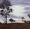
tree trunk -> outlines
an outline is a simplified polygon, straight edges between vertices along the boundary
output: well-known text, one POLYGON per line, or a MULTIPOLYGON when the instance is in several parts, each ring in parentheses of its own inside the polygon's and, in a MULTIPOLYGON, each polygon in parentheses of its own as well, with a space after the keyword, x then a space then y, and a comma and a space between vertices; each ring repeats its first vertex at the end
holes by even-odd
POLYGON ((23 23, 23 18, 22 21, 23 23))
POLYGON ((5 17, 6 21, 5 24, 7 24, 7 14, 5 17))

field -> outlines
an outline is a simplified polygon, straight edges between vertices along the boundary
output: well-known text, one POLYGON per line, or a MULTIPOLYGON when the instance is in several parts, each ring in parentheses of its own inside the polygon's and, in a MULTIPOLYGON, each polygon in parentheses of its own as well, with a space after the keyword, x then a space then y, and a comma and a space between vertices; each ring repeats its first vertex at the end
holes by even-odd
POLYGON ((0 24, 0 29, 30 29, 30 24, 26 23, 12 23, 8 24, 0 24))

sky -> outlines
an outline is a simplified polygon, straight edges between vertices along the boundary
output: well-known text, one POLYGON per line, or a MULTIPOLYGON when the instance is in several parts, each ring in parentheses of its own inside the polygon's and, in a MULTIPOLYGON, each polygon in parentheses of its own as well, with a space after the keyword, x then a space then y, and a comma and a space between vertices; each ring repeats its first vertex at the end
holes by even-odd
POLYGON ((8 23, 9 23, 8 19, 13 18, 15 20, 21 20, 21 16, 22 17, 26 18, 23 20, 27 20, 25 21, 29 20, 30 22, 30 17, 29 19, 28 14, 30 14, 30 8, 29 10, 30 6, 29 5, 25 5, 19 4, 21 5, 14 5, 10 7, 13 9, 13 12, 10 13, 10 16, 6 16, 9 17, 7 19, 8 23), (28 8, 28 9, 27 10, 27 8, 28 8))
MULTIPOLYGON (((12 8, 13 10, 14 11, 10 13, 9 12, 10 16, 7 16, 7 22, 10 18, 14 18, 14 20, 18 20, 22 18, 20 17, 24 17, 25 19, 23 20, 30 20, 30 18, 26 15, 30 14, 30 8, 29 10, 30 6, 29 5, 25 5, 19 4, 21 5, 13 5, 10 7, 9 5, 9 9, 12 8), (28 11, 27 9, 28 7, 28 11)), ((4 23, 3 22, 5 21, 4 17, 0 15, 0 22, 4 23)), ((0 8, 0 10, 1 10, 1 9, 0 8)))
POLYGON ((12 5, 17 4, 30 4, 30 0, 7 0, 10 1, 12 5))
POLYGON ((30 6, 28 5, 29 6, 25 5, 19 4, 21 5, 14 5, 11 7, 13 10, 14 11, 10 13, 10 15, 13 19, 14 16, 14 18, 18 18, 25 17, 27 19, 25 20, 30 20, 28 16, 26 15, 30 14, 30 8, 29 10, 30 6), (28 11, 27 9, 28 7, 28 11))
MULTIPOLYGON (((13 5, 11 7, 13 10, 14 11, 9 14, 11 15, 6 17, 11 18, 17 18, 18 19, 22 17, 25 17, 25 20, 30 20, 30 18, 26 15, 30 14, 30 0, 7 0, 13 5), (26 4, 27 4, 27 5, 26 6, 26 4), (27 10, 27 8, 28 8, 28 9, 27 10)), ((3 1, 4 0, 0 0, 0 5, 3 1)), ((4 17, 0 15, 1 17, 0 18, 3 18, 4 18, 4 17)), ((4 21, 1 19, 0 22, 4 21)))
POLYGON ((4 2, 2 1, 4 0, 0 0, 0 3, 4 2))
MULTIPOLYGON (((30 0, 8 0, 12 5, 17 4, 30 4, 30 0)), ((4 0, 0 0, 0 5, 3 1, 4 0)))

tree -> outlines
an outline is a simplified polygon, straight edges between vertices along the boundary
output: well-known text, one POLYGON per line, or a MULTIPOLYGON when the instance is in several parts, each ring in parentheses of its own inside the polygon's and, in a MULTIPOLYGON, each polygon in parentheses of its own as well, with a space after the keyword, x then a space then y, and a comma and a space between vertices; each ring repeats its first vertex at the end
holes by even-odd
POLYGON ((3 17, 4 15, 6 19, 6 24, 7 22, 7 15, 11 12, 13 11, 9 9, 10 10, 5 10, 7 11, 1 10, 0 12, 2 13, 0 13, 3 17))
POLYGON ((11 23, 16 21, 12 19, 12 18, 8 20, 12 22, 11 23))
POLYGON ((21 18, 23 22, 23 19, 26 19, 23 17, 21 18))
POLYGON ((12 13, 12 9, 9 9, 9 6, 11 6, 10 2, 8 0, 4 0, 2 4, 1 3, 0 8, 2 8, 1 12, 0 10, 1 13, 0 14, 3 16, 5 16, 6 22, 5 22, 7 25, 7 16, 11 11, 12 13), (7 8, 5 9, 8 9, 4 11, 3 9, 7 8))
MULTIPOLYGON (((30 14, 28 14, 29 19, 30 18, 30 14)), ((30 21, 29 22, 30 24, 30 21)))
POLYGON ((7 6, 12 6, 10 2, 8 0, 4 0, 3 4, 5 4, 7 6))
POLYGON ((30 18, 30 14, 28 14, 29 19, 30 18))

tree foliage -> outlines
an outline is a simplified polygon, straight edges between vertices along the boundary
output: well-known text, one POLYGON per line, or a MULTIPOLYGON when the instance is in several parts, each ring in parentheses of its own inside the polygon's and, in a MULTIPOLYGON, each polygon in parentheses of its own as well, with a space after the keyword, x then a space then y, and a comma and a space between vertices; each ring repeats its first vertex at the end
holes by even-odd
POLYGON ((29 19, 30 18, 30 14, 28 14, 29 19))

